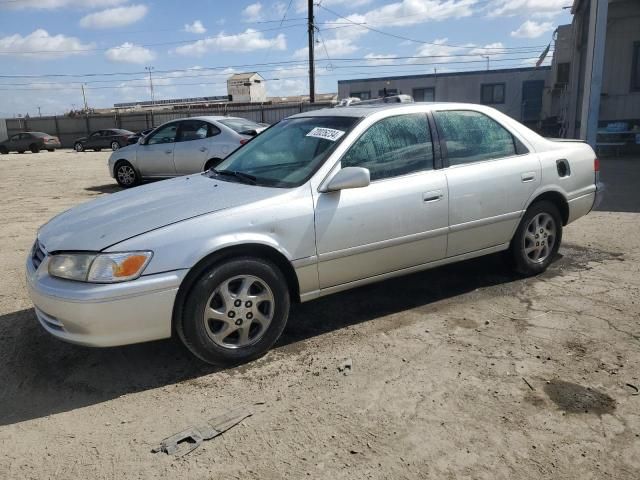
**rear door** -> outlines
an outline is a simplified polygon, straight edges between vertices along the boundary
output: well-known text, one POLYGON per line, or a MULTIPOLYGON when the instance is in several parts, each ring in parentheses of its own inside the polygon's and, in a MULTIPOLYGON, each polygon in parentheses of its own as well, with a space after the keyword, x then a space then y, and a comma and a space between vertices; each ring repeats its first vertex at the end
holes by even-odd
POLYGON ((447 252, 448 257, 497 246, 509 242, 522 214, 526 203, 540 182, 541 167, 537 154, 529 152, 523 143, 511 132, 497 121, 484 113, 472 110, 443 110, 434 112, 446 166, 445 171, 449 192, 449 232, 447 252))
POLYGON ((136 166, 143 177, 167 177, 176 175, 173 157, 179 122, 172 122, 161 127, 148 137, 145 142, 137 146, 136 166))
POLYGON ((412 113, 384 118, 370 126, 341 158, 341 168, 352 166, 367 168, 370 172, 371 182, 369 186, 319 194, 316 199, 316 240, 319 259, 318 264, 320 287, 326 288, 438 260, 445 256, 447 237, 447 211, 448 205, 446 179, 442 170, 434 170, 434 154, 432 138, 425 113, 412 113))
POLYGON ((210 150, 211 138, 220 134, 220 130, 216 127, 205 121, 201 120, 185 120, 179 122, 178 136, 174 151, 174 162, 177 175, 195 173, 202 170, 207 160, 212 157, 210 150))

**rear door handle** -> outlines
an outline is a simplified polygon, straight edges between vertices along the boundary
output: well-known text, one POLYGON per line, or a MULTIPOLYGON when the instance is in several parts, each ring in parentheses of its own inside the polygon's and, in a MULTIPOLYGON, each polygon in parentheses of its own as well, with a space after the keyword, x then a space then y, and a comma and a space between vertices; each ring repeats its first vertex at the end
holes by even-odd
POLYGON ((174 151, 170 150, 165 150, 166 155, 167 154, 170 154, 174 151))
POLYGON ((443 191, 441 190, 437 190, 433 191, 425 192, 422 194, 423 202, 426 203, 430 203, 438 201, 443 198, 443 191))
POLYGON ((527 172, 521 174, 521 181, 524 183, 534 181, 536 177, 535 172, 527 172))

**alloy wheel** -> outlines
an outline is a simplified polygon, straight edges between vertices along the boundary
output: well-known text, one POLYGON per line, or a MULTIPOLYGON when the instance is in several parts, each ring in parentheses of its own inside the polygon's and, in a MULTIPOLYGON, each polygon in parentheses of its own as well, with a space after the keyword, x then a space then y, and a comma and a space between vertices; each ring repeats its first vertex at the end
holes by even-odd
POLYGON ((135 171, 133 169, 130 165, 125 164, 119 166, 117 170, 117 177, 119 181, 122 185, 132 185, 135 183, 136 177, 135 171))
POLYGON ((554 218, 548 213, 543 212, 534 216, 526 227, 523 244, 524 252, 529 261, 533 263, 543 263, 549 256, 553 250, 556 239, 556 224, 554 218))
POLYGON ((254 344, 262 338, 268 329, 273 318, 275 307, 275 296, 265 281, 256 276, 248 275, 239 275, 226 280, 217 287, 207 301, 203 314, 203 319, 205 330, 209 338, 218 346, 230 349, 237 349, 254 344))

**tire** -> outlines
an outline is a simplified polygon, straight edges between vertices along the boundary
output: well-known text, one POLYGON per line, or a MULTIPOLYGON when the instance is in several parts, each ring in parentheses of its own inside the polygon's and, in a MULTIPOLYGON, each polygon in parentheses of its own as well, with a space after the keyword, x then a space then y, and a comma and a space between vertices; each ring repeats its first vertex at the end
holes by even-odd
POLYGON ((207 161, 206 163, 203 171, 208 171, 209 169, 217 167, 223 160, 221 159, 215 158, 207 161))
POLYGON ((79 142, 74 144, 74 150, 77 152, 83 152, 84 150, 84 146, 80 143, 79 142))
POLYGON ((556 256, 562 239, 562 220, 558 208, 552 203, 548 201, 539 201, 529 207, 521 221, 511 242, 510 249, 510 256, 516 271, 521 274, 527 276, 535 275, 544 272, 556 256))
POLYGON ((111 144, 111 147, 112 151, 115 151, 122 147, 120 145, 117 141, 113 141, 111 144))
POLYGON ((258 358, 269 350, 280 336, 287 322, 290 305, 289 290, 284 276, 278 267, 269 261, 250 257, 240 257, 214 265, 199 278, 195 282, 186 296, 182 316, 175 325, 178 334, 185 346, 197 357, 210 364, 221 366, 237 365, 258 358))
POLYGON ((117 162, 114 168, 114 176, 117 182, 121 187, 126 188, 130 188, 136 186, 140 181, 139 175, 130 163, 126 161, 122 160, 117 162))
POLYGON ((34 144, 31 144, 29 148, 32 153, 39 153, 40 151, 40 149, 38 145, 34 144))

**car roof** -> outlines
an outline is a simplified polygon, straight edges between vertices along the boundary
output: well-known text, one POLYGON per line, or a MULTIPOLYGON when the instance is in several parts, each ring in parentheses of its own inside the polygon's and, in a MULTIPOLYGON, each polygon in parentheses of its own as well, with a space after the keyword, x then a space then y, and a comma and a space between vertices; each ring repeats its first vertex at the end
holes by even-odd
POLYGON ((200 116, 196 117, 192 117, 177 119, 175 120, 195 120, 212 121, 216 121, 232 119, 242 120, 249 121, 256 123, 258 123, 254 121, 249 119, 239 117, 231 116, 200 116))
POLYGON ((438 109, 445 106, 449 108, 454 107, 464 109, 468 108, 482 110, 484 106, 476 104, 466 103, 444 102, 411 102, 413 103, 371 104, 360 105, 356 104, 347 107, 327 108, 296 114, 288 118, 317 117, 315 116, 348 117, 354 117, 361 118, 369 116, 382 111, 397 110, 405 110, 413 108, 420 111, 424 111, 426 105, 428 110, 438 109))

